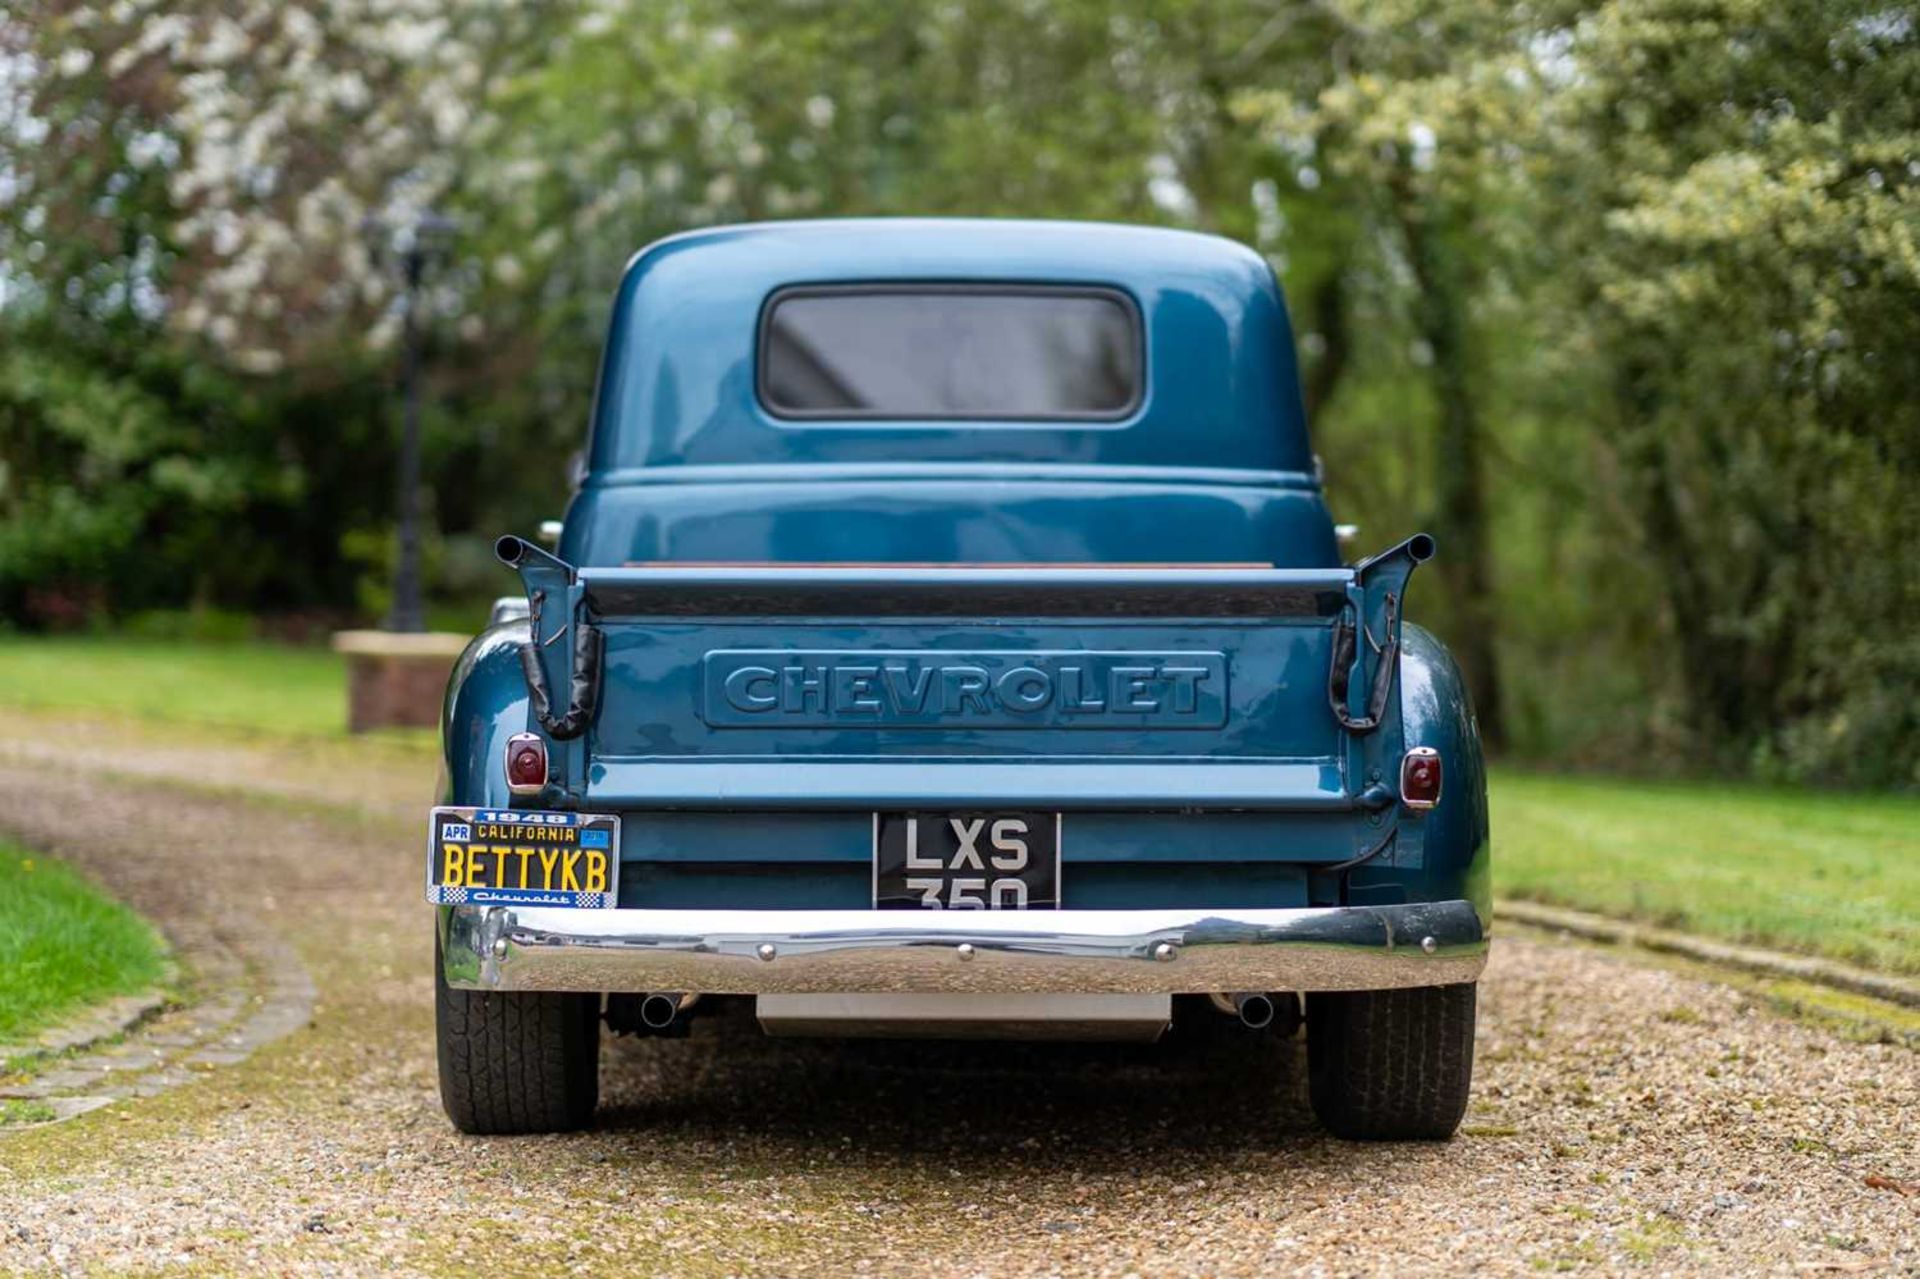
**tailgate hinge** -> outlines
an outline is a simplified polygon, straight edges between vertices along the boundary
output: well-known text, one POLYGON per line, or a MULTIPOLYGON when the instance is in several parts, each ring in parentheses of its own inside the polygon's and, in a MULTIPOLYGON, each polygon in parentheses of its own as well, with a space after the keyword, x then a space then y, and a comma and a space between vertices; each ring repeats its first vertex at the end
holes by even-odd
POLYGON ((1419 533, 1396 546, 1355 564, 1347 602, 1334 629, 1328 681, 1328 700, 1334 716, 1344 729, 1356 736, 1374 731, 1386 717, 1399 664, 1402 602, 1413 569, 1431 557, 1435 549, 1432 537, 1419 533), (1373 679, 1358 713, 1353 709, 1354 679, 1364 675, 1368 653, 1374 654, 1373 679), (1376 616, 1381 630, 1376 638, 1373 627, 1376 616))
POLYGON ((1383 718, 1397 668, 1400 646, 1396 595, 1389 591, 1385 597, 1385 642, 1376 639, 1363 620, 1356 621, 1353 606, 1345 607, 1335 631, 1328 689, 1330 707, 1338 722, 1351 733, 1367 733, 1377 728, 1383 718), (1363 716, 1355 717, 1348 709, 1351 678, 1362 667, 1358 659, 1358 638, 1363 636, 1370 650, 1379 655, 1363 716))
POLYGON ((507 536, 496 542, 496 557, 520 572, 529 600, 529 640, 520 645, 519 656, 529 691, 530 711, 542 730, 558 742, 580 737, 598 710, 605 638, 599 628, 586 621, 584 608, 543 638, 543 613, 556 591, 563 600, 576 579, 574 567, 520 538, 507 536), (556 675, 568 673, 568 707, 563 714, 554 714, 552 690, 556 675), (544 652, 564 634, 571 633, 571 661, 564 667, 544 652))

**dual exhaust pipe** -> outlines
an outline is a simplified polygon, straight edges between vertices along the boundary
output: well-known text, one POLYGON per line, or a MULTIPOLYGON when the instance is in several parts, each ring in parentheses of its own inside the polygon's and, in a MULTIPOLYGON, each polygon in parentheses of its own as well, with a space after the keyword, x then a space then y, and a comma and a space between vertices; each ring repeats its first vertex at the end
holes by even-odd
POLYGON ((682 997, 676 994, 653 992, 644 995, 640 1002, 638 1013, 641 1024, 647 1029, 658 1033, 670 1029, 680 1017, 682 997))
POLYGON ((1257 992, 1240 992, 1230 996, 1235 1011, 1242 1025, 1250 1030, 1264 1030, 1271 1026, 1276 1016, 1276 1005, 1269 995, 1257 992))
POLYGON ((1272 1030, 1284 1037, 1295 1033, 1303 1019, 1298 997, 1291 992, 1228 992, 1209 995, 1209 999, 1218 1012, 1236 1018, 1244 1029, 1257 1032, 1272 1030))
MULTIPOLYGON (((686 1034, 689 1013, 701 996, 673 991, 610 995, 604 1017, 616 1033, 670 1037, 686 1034)), ((1289 992, 1278 996, 1263 992, 1234 992, 1209 996, 1218 1011, 1234 1016, 1245 1029, 1258 1032, 1273 1029, 1278 1022, 1281 1034, 1291 1034, 1302 1020, 1298 999, 1289 992)))
POLYGON ((620 993, 609 996, 604 1018, 615 1033, 646 1036, 677 1037, 687 1033, 690 1011, 699 999, 699 995, 676 992, 645 992, 641 993, 620 993))

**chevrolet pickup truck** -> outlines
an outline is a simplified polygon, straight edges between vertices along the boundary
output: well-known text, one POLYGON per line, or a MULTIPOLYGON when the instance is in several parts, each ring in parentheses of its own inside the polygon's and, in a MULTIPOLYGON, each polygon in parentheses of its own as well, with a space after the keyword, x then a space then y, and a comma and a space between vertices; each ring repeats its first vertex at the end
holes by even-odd
POLYGON ((444 708, 445 788, 428 824, 425 895, 437 907, 437 1033, 442 1101, 459 1130, 497 1135, 577 1128, 593 1121, 601 1032, 673 1035, 711 1009, 747 999, 766 1034, 1140 1039, 1209 1018, 1226 1034, 1306 1034, 1308 1094, 1322 1124, 1347 1139, 1446 1138, 1458 1127, 1470 1090, 1476 989, 1489 946, 1489 839, 1480 744, 1459 673, 1440 643, 1406 618, 1409 578, 1436 548, 1423 534, 1345 566, 1303 420, 1291 330, 1272 270, 1251 250, 1212 236, 1127 226, 971 220, 849 220, 725 227, 669 238, 637 254, 618 285, 584 461, 553 552, 508 536, 496 548, 524 585, 456 663, 444 708))

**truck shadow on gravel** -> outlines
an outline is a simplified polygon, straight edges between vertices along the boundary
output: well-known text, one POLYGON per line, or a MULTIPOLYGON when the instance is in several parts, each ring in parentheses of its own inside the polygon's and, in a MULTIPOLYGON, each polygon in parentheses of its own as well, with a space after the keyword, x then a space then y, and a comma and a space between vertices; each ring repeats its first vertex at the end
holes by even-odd
POLYGON ((1280 1137, 1314 1138, 1319 1132, 1307 1104, 1305 1039, 1244 1030, 1229 1020, 1179 1027, 1155 1045, 778 1039, 762 1036, 743 1006, 697 1023, 688 1039, 611 1039, 603 1053, 599 1132, 708 1143, 750 1136, 757 1145, 790 1141, 798 1158, 820 1151, 824 1143, 871 1153, 950 1153, 957 1158, 1024 1148, 1046 1150, 1052 1162, 1070 1163, 1161 1145, 1189 1156, 1197 1150, 1267 1149, 1280 1137))

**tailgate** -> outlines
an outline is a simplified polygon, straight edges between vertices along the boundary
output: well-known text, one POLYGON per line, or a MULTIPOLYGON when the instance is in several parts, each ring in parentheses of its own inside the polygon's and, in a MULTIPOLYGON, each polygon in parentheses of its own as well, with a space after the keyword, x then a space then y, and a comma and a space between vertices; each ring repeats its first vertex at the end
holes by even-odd
POLYGON ((1397 699, 1389 696, 1406 575, 1432 548, 1423 537, 1352 568, 1303 570, 1215 567, 660 566, 577 570, 511 537, 500 552, 527 580, 535 635, 524 656, 541 726, 566 745, 559 763, 589 808, 828 809, 1005 804, 1064 809, 1346 810, 1381 807, 1381 762, 1398 747, 1397 699))

